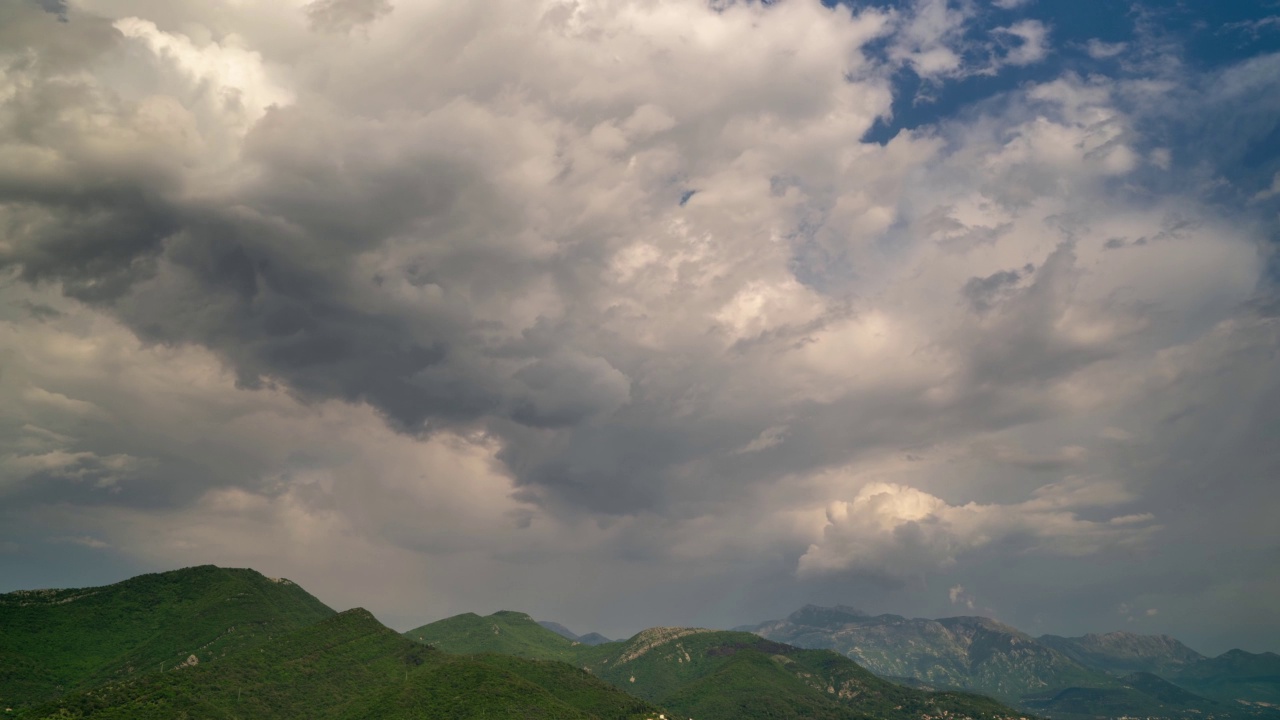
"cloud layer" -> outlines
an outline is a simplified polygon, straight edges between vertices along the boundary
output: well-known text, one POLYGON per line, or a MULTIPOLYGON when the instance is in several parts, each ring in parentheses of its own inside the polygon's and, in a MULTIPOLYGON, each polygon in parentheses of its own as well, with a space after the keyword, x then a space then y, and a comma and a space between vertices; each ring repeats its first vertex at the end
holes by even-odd
MULTIPOLYGON (((802 597, 854 593, 866 577, 921 591, 918 612, 949 606, 945 582, 988 598, 1014 583, 1032 587, 997 610, 1030 619, 1055 589, 1043 568, 1063 562, 1059 583, 1104 581, 1083 556, 1145 563, 1150 587, 1172 580, 1193 516, 1223 524, 1223 552, 1265 555, 1276 455, 1261 428, 1274 419, 1276 326, 1269 263, 1273 167, 1253 187, 1202 157, 1179 134, 1213 112, 1189 109, 1194 85, 1214 86, 1227 104, 1267 82, 1274 58, 1258 58, 1209 76, 1150 71, 1139 60, 1159 44, 1082 43, 1081 57, 1134 63, 1113 75, 1063 72, 971 104, 966 112, 871 143, 867 133, 891 120, 902 72, 929 88, 1046 62, 1055 51, 1053 24, 1008 1, 993 8, 931 0, 854 10, 811 2, 387 2, 207 3, 83 0, 56 14, 32 2, 0 9, 0 130, 0 268, 4 268, 0 479, 17 559, 41 544, 116 552, 121 561, 154 568, 200 560, 266 565, 357 604, 353 581, 394 577, 405 598, 376 609, 409 623, 510 596, 531 612, 567 612, 615 633, 621 623, 745 621, 802 597), (639 608, 624 596, 655 583, 686 583, 666 604, 639 608), (588 573, 606 587, 569 600, 556 590, 588 573), (781 578, 788 590, 753 596, 781 578), (993 581, 994 566, 1023 569, 993 581)), ((1243 561, 1238 569, 1200 567, 1219 589, 1272 568, 1243 561)), ((1095 608, 1145 603, 1134 583, 1116 582, 1095 608)), ((1181 610, 1161 601, 1161 622, 1196 616, 1194 597, 1181 610)), ((1263 136, 1263 114, 1245 114, 1245 137, 1263 136)))

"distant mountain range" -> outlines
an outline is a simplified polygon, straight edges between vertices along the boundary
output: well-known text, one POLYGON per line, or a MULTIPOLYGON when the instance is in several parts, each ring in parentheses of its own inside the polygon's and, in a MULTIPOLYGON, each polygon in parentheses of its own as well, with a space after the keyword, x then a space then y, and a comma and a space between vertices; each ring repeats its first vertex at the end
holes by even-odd
POLYGON ((1179 673, 1186 668, 1207 659, 1202 655, 1173 638, 1165 635, 1142 635, 1126 632, 1112 632, 1103 634, 1090 634, 1073 638, 1050 635, 1043 635, 1038 638, 1039 642, 1062 653, 1083 665, 1114 674, 1125 674, 1133 672, 1147 672, 1165 676, 1179 673))
POLYGON ((1280 659, 1274 653, 1252 654, 1237 650, 1209 659, 1169 636, 1146 636, 1120 632, 1070 638, 1048 635, 1037 638, 985 617, 957 617, 937 619, 908 618, 889 614, 872 616, 852 608, 807 606, 784 619, 738 628, 772 640, 802 647, 835 650, 882 676, 923 687, 961 689, 988 694, 1029 711, 1056 717, 1279 717, 1280 659))
POLYGON ((549 621, 537 621, 540 625, 568 639, 587 645, 593 646, 614 641, 598 633, 592 632, 580 636, 574 633, 566 627, 558 623, 549 621))
POLYGON ((653 628, 625 641, 590 644, 559 635, 522 613, 464 614, 399 635, 359 608, 338 614, 289 580, 268 578, 252 570, 205 566, 143 576, 105 587, 0 594, 0 714, 22 720, 233 720, 446 718, 450 719, 533 718, 540 720, 802 720, 1012 720, 1018 713, 989 698, 958 692, 930 692, 901 686, 877 677, 839 654, 791 647, 750 634, 683 628, 653 628))
POLYGON ((591 645, 578 643, 519 612, 503 611, 482 617, 468 612, 407 631, 404 636, 447 652, 460 654, 497 653, 527 658, 566 661, 640 698, 670 710, 675 716, 707 720, 762 720, 776 718, 816 718, 822 720, 886 720, 966 718, 991 720, 1018 717, 1019 713, 988 698, 961 692, 935 692, 905 687, 879 678, 850 660, 829 651, 803 649, 764 639, 750 633, 692 628, 650 628, 627 640, 591 645))
POLYGON ((249 570, 205 566, 138 577, 105 587, 0 594, 0 716, 31 720, 93 718, 126 720, 418 718, 538 718, 544 720, 871 720, 1010 720, 1038 715, 1067 720, 1120 717, 1279 720, 1280 656, 1235 651, 1206 658, 1169 637, 1119 634, 1035 638, 987 618, 914 619, 811 606, 746 631, 653 627, 625 640, 611 641, 594 633, 579 637, 563 626, 511 611, 458 615, 398 634, 358 608, 338 614, 296 584, 249 570))

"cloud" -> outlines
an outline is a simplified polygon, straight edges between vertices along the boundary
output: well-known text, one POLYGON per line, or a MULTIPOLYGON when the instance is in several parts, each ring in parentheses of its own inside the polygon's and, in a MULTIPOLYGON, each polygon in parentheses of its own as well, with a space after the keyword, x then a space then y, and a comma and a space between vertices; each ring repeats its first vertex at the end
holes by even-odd
POLYGON ((1260 202, 1280 195, 1280 171, 1273 176, 1270 186, 1252 196, 1251 202, 1260 202))
MULTIPOLYGON (((954 81, 1052 60, 1067 30, 974 4, 921 0, 889 10, 815 3, 474 2, 149 3, 74 3, 64 24, 32 2, 3 6, 0 45, 22 55, 0 75, 0 445, 5 541, 33 553, 23 534, 96 537, 154 568, 205 560, 262 565, 358 603, 351 588, 386 579, 414 600, 386 600, 386 611, 407 619, 430 606, 465 611, 489 595, 659 622, 700 622, 678 612, 760 612, 818 587, 861 594, 866 574, 901 582, 934 577, 1028 606, 1056 602, 1104 571, 1074 558, 1091 548, 1150 554, 1114 590, 1179 565, 1190 496, 1214 518, 1224 545, 1261 553, 1275 452, 1261 428, 1273 427, 1274 347, 1264 221, 1276 168, 1238 169, 1274 125, 1274 58, 1262 57, 1198 77, 1174 63, 1150 70, 1139 38, 1114 78, 1036 67, 1035 78, 878 144, 861 139, 902 100, 904 67, 924 81, 923 97, 954 81), (679 585, 662 604, 639 599, 652 584, 679 585)), ((1098 597, 1061 611, 1110 613, 1120 598, 1091 586, 1098 597)), ((1163 596, 1139 600, 1166 619, 1195 615, 1163 596)))
POLYGON ((389 0, 312 0, 304 9, 314 29, 325 31, 348 32, 357 27, 369 24, 390 13, 393 9, 389 0))
POLYGON ((1002 446, 980 445, 974 448, 974 452, 983 457, 1004 464, 1027 470, 1042 471, 1059 471, 1084 464, 1088 456, 1088 449, 1079 445, 1062 447, 1046 452, 1030 452, 1024 449, 1002 446))
POLYGON ((92 549, 104 549, 110 547, 109 544, 95 537, 84 535, 78 536, 67 536, 52 538, 53 542, 77 545, 92 549))
POLYGON ((135 472, 140 464, 138 459, 125 454, 115 454, 103 457, 91 452, 80 452, 70 453, 59 449, 43 453, 0 457, 0 481, 7 485, 28 481, 34 476, 75 481, 92 481, 96 487, 105 488, 112 487, 135 472))
MULTIPOLYGON (((897 19, 897 29, 888 53, 890 59, 909 68, 920 78, 930 83, 976 75, 995 75, 1003 68, 1010 66, 1024 66, 1040 62, 1048 56, 1049 27, 1040 20, 1023 19, 1006 26, 982 28, 982 14, 975 4, 966 2, 956 3, 949 0, 916 0, 903 8, 897 19)), ((1002 9, 1013 9, 1024 3, 1016 1, 1011 3, 995 3, 1002 9)))
POLYGON ((975 609, 975 598, 966 591, 963 585, 956 585, 949 588, 948 595, 949 600, 952 605, 960 605, 971 610, 975 609))
POLYGON ((1119 524, 1081 519, 1075 511, 1087 507, 1106 507, 1132 498, 1104 487, 1080 484, 1072 488, 1049 486, 1028 502, 1007 505, 979 504, 952 505, 935 496, 904 485, 873 483, 864 487, 851 501, 835 501, 829 508, 821 540, 811 545, 799 561, 797 573, 801 578, 836 573, 864 576, 895 582, 923 579, 927 575, 955 564, 963 554, 1013 539, 1024 550, 1075 555, 1083 555, 1141 542, 1155 527, 1147 517, 1144 522, 1119 524))
POLYGON ((1247 36, 1254 41, 1267 34, 1280 31, 1280 14, 1263 17, 1226 23, 1218 30, 1218 34, 1229 34, 1236 33, 1247 36))
POLYGON ((1048 26, 1037 20, 1024 20, 1005 27, 998 27, 992 31, 995 35, 1015 39, 1015 44, 1008 48, 1000 62, 1003 65, 1022 66, 1040 62, 1048 55, 1047 41, 1049 33, 1048 26))
POLYGON ((1128 48, 1128 44, 1124 42, 1118 42, 1108 43, 1096 38, 1091 38, 1085 46, 1086 51, 1089 56, 1095 59, 1105 59, 1117 56, 1122 53, 1128 48))
POLYGON ((973 14, 972 8, 964 4, 955 6, 948 0, 915 0, 899 30, 895 35, 890 57, 907 65, 921 78, 933 78, 963 74, 965 33, 973 14))

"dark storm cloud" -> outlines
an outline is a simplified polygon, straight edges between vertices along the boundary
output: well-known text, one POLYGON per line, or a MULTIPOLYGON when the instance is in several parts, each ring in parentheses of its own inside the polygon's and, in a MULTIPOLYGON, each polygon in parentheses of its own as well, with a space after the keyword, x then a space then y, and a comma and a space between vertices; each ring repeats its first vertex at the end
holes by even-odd
POLYGON ((972 278, 964 286, 962 293, 976 311, 984 312, 1005 296, 1026 275, 1034 272, 1034 266, 1029 264, 1020 270, 1006 270, 998 272, 983 278, 972 278))
MULTIPOLYGON (((703 441, 694 423, 683 432, 668 429, 660 406, 630 414, 639 425, 597 426, 591 421, 630 402, 630 380, 602 358, 558 351, 569 338, 552 336, 549 341, 491 344, 478 335, 465 303, 413 312, 366 310, 366 292, 392 280, 439 288, 446 296, 515 295, 542 267, 512 263, 502 246, 469 241, 465 234, 482 214, 485 234, 519 232, 517 216, 503 217, 502 202, 465 162, 403 151, 411 136, 397 137, 385 124, 360 122, 303 106, 269 110, 244 140, 245 154, 263 173, 232 202, 216 206, 179 197, 170 165, 120 157, 113 166, 87 156, 47 118, 89 104, 127 124, 132 108, 74 85, 69 92, 50 82, 15 100, 9 135, 60 149, 81 171, 34 188, 29 176, 14 177, 0 198, 15 218, 30 214, 1 260, 31 282, 57 281, 71 298, 108 305, 149 342, 206 344, 231 362, 243 386, 279 381, 305 397, 371 402, 401 429, 414 433, 436 424, 468 423, 496 414, 531 428, 558 428, 553 439, 534 433, 543 461, 513 463, 523 481, 548 486, 594 509, 621 513, 662 504, 663 475, 679 458, 696 456, 703 441), (419 240, 413 257, 352 281, 352 262, 407 234, 419 240), (493 375, 492 359, 521 363, 515 372, 493 375), (165 276, 156 277, 156 262, 166 265, 165 276)), ((585 257, 566 255, 547 270, 572 282, 585 257)))
POLYGON ((37 320, 46 320, 60 317, 64 314, 55 308, 41 303, 36 303, 29 301, 21 301, 18 305, 24 309, 33 318, 37 320))
POLYGON ((37 204, 0 190, 0 202, 8 205, 17 222, 27 224, 30 231, 12 236, 15 248, 0 257, 0 267, 19 267, 21 277, 28 282, 56 281, 61 283, 67 295, 91 303, 111 301, 130 291, 135 283, 154 274, 154 262, 162 241, 179 227, 166 208, 152 205, 126 188, 119 196, 112 199, 110 192, 99 198, 64 198, 58 202, 37 204))
MULTIPOLYGON (((481 391, 420 381, 448 358, 449 346, 444 333, 411 334, 405 318, 365 311, 336 299, 342 292, 341 282, 315 266, 341 262, 344 255, 293 257, 282 255, 271 241, 280 228, 270 223, 221 218, 185 228, 170 240, 165 252, 175 277, 170 284, 144 288, 117 304, 118 311, 147 339, 168 343, 196 342, 218 348, 232 361, 242 384, 255 387, 267 380, 282 381, 306 397, 370 401, 403 429, 416 433, 430 417, 468 417, 493 405, 481 391), (174 312, 174 306, 187 308, 186 312, 174 312)), ((321 241, 304 252, 326 252, 321 241)))
MULTIPOLYGON (((910 397, 857 393, 808 410, 796 423, 802 429, 769 451, 772 462, 744 463, 733 452, 769 428, 786 397, 745 398, 754 408, 730 423, 713 404, 676 419, 670 414, 681 384, 719 394, 705 358, 689 358, 658 381, 647 368, 654 361, 622 338, 602 337, 592 326, 602 318, 590 305, 605 288, 582 273, 596 271, 600 249, 584 243, 545 260, 512 262, 500 236, 520 234, 521 213, 464 154, 448 155, 435 143, 418 150, 419 121, 352 117, 302 99, 290 107, 269 108, 243 139, 244 159, 258 170, 252 182, 216 204, 175 193, 173 163, 139 164, 128 155, 105 167, 51 128, 33 137, 43 118, 91 103, 127 124, 134 109, 80 87, 68 93, 42 83, 35 95, 18 98, 12 134, 51 147, 63 143, 67 159, 104 180, 83 188, 82 173, 32 192, 28 180, 17 177, 4 199, 15 215, 35 213, 3 259, 30 281, 60 281, 68 296, 110 304, 114 312, 149 342, 204 344, 231 362, 243 387, 278 381, 305 398, 371 402, 399 428, 412 433, 501 417, 513 422, 492 425, 510 443, 503 453, 520 483, 549 490, 572 505, 620 514, 720 496, 720 483, 754 484, 783 471, 804 472, 848 460, 886 442, 925 442, 931 433, 994 429, 1037 412, 1009 388, 1052 381, 1107 355, 1109 348, 1065 342, 1054 330, 1054 320, 1069 307, 1075 255, 1066 244, 1048 257, 1023 290, 1013 288, 1034 266, 968 281, 963 291, 975 308, 995 313, 961 351, 975 381, 948 408, 931 407, 910 397), (540 276, 550 276, 577 316, 549 329, 546 339, 492 340, 470 304, 485 298, 514 302, 540 276), (441 302, 389 308, 377 295, 393 282, 438 292, 441 302), (412 251, 392 262, 354 272, 362 258, 388 254, 405 238, 413 238, 412 251), (881 419, 832 435, 823 427, 844 427, 873 408, 881 419), (702 480, 692 485, 685 478, 691 463, 702 480)), ((766 358, 787 335, 771 331, 735 345, 766 358)), ((951 235, 983 232, 950 221, 951 235)), ((804 335, 829 330, 811 322, 804 335)))
MULTIPOLYGON (((1065 74, 880 146, 855 141, 892 107, 889 79, 905 63, 941 79, 999 70, 964 60, 971 16, 913 2, 895 16, 834 14, 815 3, 674 4, 643 22, 619 21, 608 5, 544 13, 528 3, 443 5, 317 0, 298 13, 277 8, 130 4, 134 19, 57 18, 31 3, 0 11, 0 46, 8 49, 0 129, 0 263, 14 280, 0 330, 14 350, 4 382, 0 488, 8 504, 61 529, 49 537, 92 537, 164 563, 206 552, 300 563, 337 588, 309 555, 341 554, 351 577, 423 567, 460 612, 483 593, 540 603, 598 571, 609 588, 564 602, 634 608, 642 582, 672 586, 671 607, 700 607, 729 588, 754 588, 743 608, 797 600, 804 587, 858 597, 868 576, 916 589, 949 572, 975 594, 1007 595, 1017 612, 1093 572, 1069 554, 1106 551, 1127 562, 1160 543, 1188 544, 1186 498, 1199 497, 1233 544, 1259 554, 1276 454, 1266 443, 1275 393, 1273 328, 1243 308, 1261 275, 1253 226, 1198 203, 1198 183, 1168 178, 1163 128, 1183 107, 1116 81, 1065 74), (878 37, 902 54, 885 66, 862 58, 861 47, 878 37), (706 46, 681 42, 673 26, 703 28, 706 46)), ((1103 601, 1062 612, 1096 619, 1139 589, 1119 579, 1103 601)), ((1248 148, 1267 135, 1261 115, 1249 115, 1248 148)), ((1172 574, 1177 557, 1160 555, 1149 575, 1172 574)), ((1025 46, 1049 40, 1023 25, 1025 46)))
POLYGON ((100 53, 119 38, 108 20, 90 15, 78 17, 76 23, 67 23, 60 27, 57 21, 67 14, 68 4, 59 0, 37 0, 6 3, 0 10, 0 46, 7 49, 28 48, 36 53, 35 58, 9 55, 5 61, 21 69, 30 69, 27 65, 34 59, 38 59, 38 70, 43 72, 77 66, 100 53))
POLYGON ((60 19, 65 20, 68 12, 68 6, 66 0, 34 0, 37 4, 47 12, 57 15, 60 19))

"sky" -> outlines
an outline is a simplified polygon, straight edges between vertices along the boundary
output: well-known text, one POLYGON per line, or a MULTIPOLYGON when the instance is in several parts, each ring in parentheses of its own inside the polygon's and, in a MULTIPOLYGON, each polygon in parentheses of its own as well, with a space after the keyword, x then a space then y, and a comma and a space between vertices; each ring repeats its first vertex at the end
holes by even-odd
POLYGON ((984 614, 1038 635, 1123 630, 1172 634, 1202 652, 1280 650, 1280 2, 945 0, 837 3, 740 0, 0 0, 0 590, 106 584, 140 573, 214 562, 291 578, 337 609, 362 605, 399 630, 458 613, 510 609, 618 638, 655 624, 726 627, 780 617, 808 602, 925 617, 984 614))

